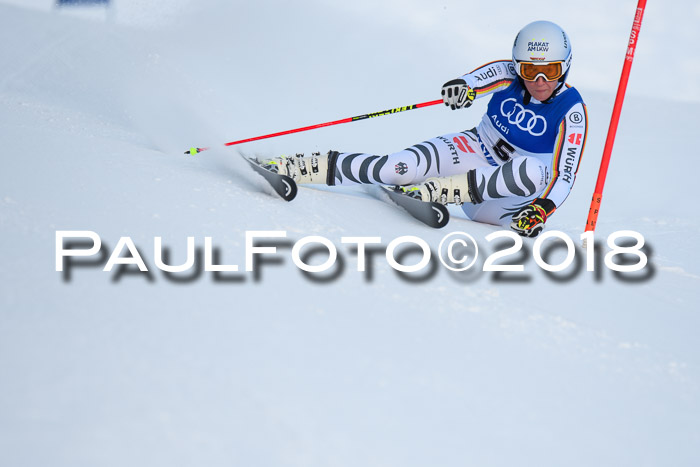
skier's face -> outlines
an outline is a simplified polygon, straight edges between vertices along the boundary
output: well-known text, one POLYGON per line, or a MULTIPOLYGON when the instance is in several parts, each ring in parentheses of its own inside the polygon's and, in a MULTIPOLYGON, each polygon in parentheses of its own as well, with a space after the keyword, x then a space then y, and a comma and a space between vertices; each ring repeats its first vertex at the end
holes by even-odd
POLYGON ((560 82, 556 81, 547 81, 541 76, 534 81, 524 81, 525 86, 528 91, 532 96, 534 98, 541 102, 544 101, 550 97, 560 82))

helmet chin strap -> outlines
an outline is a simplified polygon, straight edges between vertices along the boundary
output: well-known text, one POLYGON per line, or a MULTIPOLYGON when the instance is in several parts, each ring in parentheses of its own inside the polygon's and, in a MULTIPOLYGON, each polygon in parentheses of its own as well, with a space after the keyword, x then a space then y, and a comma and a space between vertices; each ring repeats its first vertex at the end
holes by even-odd
POLYGON ((548 103, 557 95, 560 90, 564 85, 565 84, 564 81, 560 81, 560 84, 556 87, 552 93, 549 98, 542 102, 544 103, 548 103))
POLYGON ((532 97, 527 88, 525 85, 524 80, 519 76, 518 75, 518 80, 521 86, 524 90, 523 103, 525 106, 529 104, 531 100, 532 97))

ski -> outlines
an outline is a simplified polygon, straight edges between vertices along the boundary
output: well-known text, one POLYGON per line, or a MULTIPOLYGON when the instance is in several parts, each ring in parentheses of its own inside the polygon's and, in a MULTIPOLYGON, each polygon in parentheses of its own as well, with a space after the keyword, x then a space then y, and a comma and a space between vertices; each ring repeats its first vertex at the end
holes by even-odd
MULTIPOLYGON (((445 206, 441 204, 433 202, 427 202, 407 196, 400 189, 383 186, 383 188, 393 203, 401 207, 416 219, 433 228, 443 228, 449 221, 449 212, 445 206)), ((243 154, 241 155, 250 165, 256 172, 262 175, 280 197, 287 201, 291 201, 296 197, 298 189, 296 183, 291 177, 273 172, 262 166, 257 159, 250 158, 243 154)))
POLYGON ((433 202, 425 202, 419 199, 413 198, 403 193, 400 189, 384 186, 383 187, 390 199, 396 204, 408 212, 411 216, 429 226, 435 228, 441 228, 447 225, 449 221, 449 212, 446 206, 433 202))
POLYGON ((297 196, 297 184, 291 177, 273 172, 262 166, 257 159, 252 159, 242 154, 241 155, 251 166, 255 171, 264 177, 266 181, 270 184, 277 194, 286 201, 291 201, 297 196))

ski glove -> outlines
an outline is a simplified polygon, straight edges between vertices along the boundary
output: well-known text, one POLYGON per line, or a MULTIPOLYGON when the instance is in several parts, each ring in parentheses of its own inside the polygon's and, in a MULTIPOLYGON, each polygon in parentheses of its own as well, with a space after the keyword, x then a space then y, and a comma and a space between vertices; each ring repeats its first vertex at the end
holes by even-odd
POLYGON ((443 102, 453 110, 463 108, 467 108, 471 106, 476 96, 476 92, 468 86, 464 79, 459 78, 449 81, 443 85, 441 94, 442 96, 443 102))
POLYGON ((543 229, 547 218, 556 210, 556 206, 551 200, 547 199, 536 198, 532 203, 524 207, 512 217, 511 228, 520 235, 526 237, 536 237, 543 229))

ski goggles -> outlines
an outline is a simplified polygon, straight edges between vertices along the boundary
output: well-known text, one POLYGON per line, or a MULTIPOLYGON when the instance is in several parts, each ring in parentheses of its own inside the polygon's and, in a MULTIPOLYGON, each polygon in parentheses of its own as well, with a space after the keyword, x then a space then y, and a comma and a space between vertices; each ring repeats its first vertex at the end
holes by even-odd
POLYGON ((517 74, 523 79, 527 81, 534 81, 541 75, 548 81, 554 81, 559 79, 563 74, 563 61, 558 61, 554 62, 541 63, 525 62, 517 62, 517 74))

